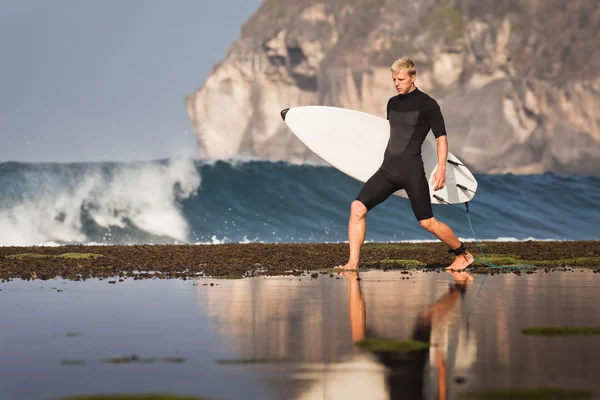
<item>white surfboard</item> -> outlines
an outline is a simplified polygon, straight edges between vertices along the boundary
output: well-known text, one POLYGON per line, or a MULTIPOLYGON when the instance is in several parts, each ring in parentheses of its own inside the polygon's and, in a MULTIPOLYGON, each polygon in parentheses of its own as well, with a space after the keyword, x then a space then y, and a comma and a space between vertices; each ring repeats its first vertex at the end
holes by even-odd
MULTIPOLYGON (((326 162, 342 172, 362 182, 366 182, 378 169, 382 165, 384 153, 388 143, 390 130, 389 122, 385 119, 370 114, 343 108, 323 106, 304 106, 281 110, 281 116, 294 134, 311 150, 326 162)), ((475 178, 459 159, 449 152, 446 173, 446 187, 435 192, 432 185, 434 173, 437 169, 437 144, 433 135, 429 132, 422 146, 422 156, 426 175, 430 185, 430 195, 432 204, 443 204, 447 202, 451 204, 467 202, 473 198, 478 186, 475 178)), ((407 198, 405 190, 399 190, 393 194, 407 198)))

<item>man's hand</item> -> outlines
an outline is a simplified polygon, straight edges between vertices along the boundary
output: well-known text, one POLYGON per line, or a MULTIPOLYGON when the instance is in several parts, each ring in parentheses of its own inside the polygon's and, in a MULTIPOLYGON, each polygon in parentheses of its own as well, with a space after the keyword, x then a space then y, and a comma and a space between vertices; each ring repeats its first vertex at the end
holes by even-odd
POLYGON ((436 191, 444 188, 446 183, 446 172, 444 168, 439 168, 439 166, 435 173, 433 179, 433 187, 434 191, 436 191))

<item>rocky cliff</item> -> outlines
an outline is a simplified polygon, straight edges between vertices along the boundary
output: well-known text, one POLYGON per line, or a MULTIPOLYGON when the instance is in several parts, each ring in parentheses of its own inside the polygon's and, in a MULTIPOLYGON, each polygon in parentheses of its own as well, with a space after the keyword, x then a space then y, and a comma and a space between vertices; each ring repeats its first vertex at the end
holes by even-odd
POLYGON ((407 55, 417 63, 417 86, 437 99, 446 118, 450 150, 477 172, 539 173, 544 171, 599 175, 600 157, 600 8, 596 0, 298 0, 266 0, 243 27, 240 38, 234 43, 223 61, 215 67, 201 88, 186 97, 186 107, 197 137, 201 156, 218 159, 245 156, 299 163, 318 160, 288 129, 279 116, 280 109, 302 105, 329 105, 356 109, 384 117, 387 99, 396 94, 391 79, 390 66, 395 59, 407 55))

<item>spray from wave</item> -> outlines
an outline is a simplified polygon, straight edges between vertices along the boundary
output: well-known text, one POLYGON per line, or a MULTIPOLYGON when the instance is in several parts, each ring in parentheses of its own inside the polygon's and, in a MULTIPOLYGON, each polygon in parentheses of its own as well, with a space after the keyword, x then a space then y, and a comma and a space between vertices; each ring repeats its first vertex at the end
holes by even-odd
POLYGON ((189 227, 180 207, 181 201, 195 195, 200 183, 200 177, 192 159, 172 159, 164 161, 122 164, 112 163, 86 164, 33 164, 5 163, 0 171, 0 181, 3 185, 0 207, 0 244, 17 246, 96 242, 101 243, 127 242, 128 237, 147 241, 154 240, 165 242, 186 241, 189 227))

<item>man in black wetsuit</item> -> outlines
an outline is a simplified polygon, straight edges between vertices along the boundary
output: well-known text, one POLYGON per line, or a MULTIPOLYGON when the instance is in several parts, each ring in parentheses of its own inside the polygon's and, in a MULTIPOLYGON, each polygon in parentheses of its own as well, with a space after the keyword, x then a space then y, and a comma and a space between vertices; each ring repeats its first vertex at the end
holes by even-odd
POLYGON ((350 252, 348 264, 336 268, 358 269, 360 250, 366 235, 366 213, 385 200, 397 190, 404 189, 408 195, 415 217, 423 228, 434 235, 449 247, 449 252, 455 255, 457 259, 446 269, 463 270, 474 262, 474 258, 456 236, 450 227, 435 218, 432 211, 429 187, 423 165, 421 154, 421 147, 430 129, 437 141, 438 166, 432 182, 434 190, 444 189, 448 146, 444 120, 439 106, 435 100, 415 87, 416 71, 414 63, 406 57, 395 61, 391 67, 393 80, 398 95, 389 99, 387 106, 387 118, 390 124, 390 139, 384 154, 384 160, 378 171, 365 183, 356 199, 352 202, 348 229, 350 252))

